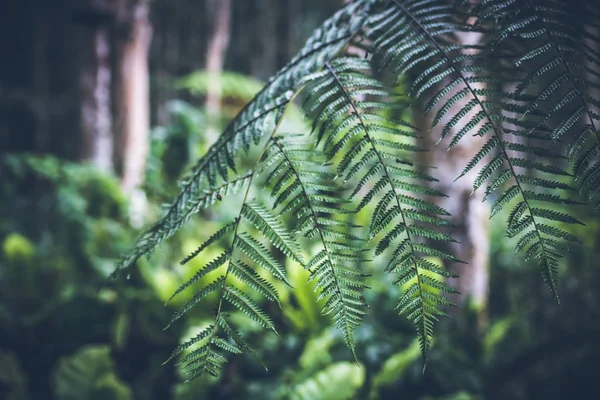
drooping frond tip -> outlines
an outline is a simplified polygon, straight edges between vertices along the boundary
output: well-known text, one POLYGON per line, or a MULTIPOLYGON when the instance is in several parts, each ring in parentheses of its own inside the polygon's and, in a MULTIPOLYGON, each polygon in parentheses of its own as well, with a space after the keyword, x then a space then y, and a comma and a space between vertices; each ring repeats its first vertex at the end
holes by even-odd
POLYGON ((403 292, 398 305, 399 312, 413 321, 417 330, 425 363, 431 343, 434 323, 443 312, 440 308, 451 304, 442 297, 442 293, 454 293, 453 289, 445 283, 443 279, 454 276, 443 268, 427 260, 427 256, 434 255, 446 259, 457 261, 455 257, 435 249, 422 240, 439 241, 454 241, 451 237, 434 229, 449 224, 441 217, 446 211, 420 197, 445 195, 423 184, 436 179, 415 169, 411 161, 411 153, 422 150, 411 144, 416 135, 412 126, 400 120, 385 119, 377 112, 383 109, 403 109, 407 103, 401 99, 394 99, 384 85, 368 74, 370 67, 368 61, 356 58, 341 58, 326 64, 326 69, 312 80, 308 88, 315 129, 323 139, 324 152, 331 158, 339 158, 338 174, 346 180, 356 182, 352 197, 364 193, 358 203, 358 211, 372 204, 373 210, 368 237, 376 240, 375 255, 390 251, 387 271, 398 275, 397 283, 403 292), (369 102, 362 100, 362 96, 370 96, 369 102))

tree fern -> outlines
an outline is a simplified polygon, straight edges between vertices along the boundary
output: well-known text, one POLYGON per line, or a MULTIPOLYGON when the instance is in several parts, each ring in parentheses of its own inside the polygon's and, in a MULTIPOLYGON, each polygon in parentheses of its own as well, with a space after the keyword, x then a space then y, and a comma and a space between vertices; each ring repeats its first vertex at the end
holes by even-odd
POLYGON ((210 298, 217 300, 214 321, 194 337, 176 348, 171 358, 179 357, 191 379, 206 374, 217 375, 228 354, 254 353, 230 313, 242 313, 264 329, 275 331, 272 317, 262 307, 262 301, 280 301, 273 280, 288 281, 280 258, 285 257, 311 272, 325 314, 329 314, 350 349, 355 355, 355 332, 367 310, 362 295, 369 287, 363 265, 372 261, 394 275, 399 291, 398 310, 414 323, 425 361, 431 348, 434 324, 450 304, 445 294, 454 292, 447 279, 455 277, 436 260, 460 261, 436 244, 455 240, 446 231, 449 213, 431 199, 446 195, 428 185, 437 180, 414 160, 421 150, 414 141, 421 135, 411 124, 397 117, 419 101, 452 149, 470 135, 483 138, 481 147, 464 166, 461 176, 476 172, 472 190, 484 190, 494 216, 504 210, 507 215, 507 235, 516 239, 515 249, 540 265, 544 280, 558 300, 558 274, 560 259, 577 239, 567 225, 580 224, 567 207, 578 202, 574 185, 596 209, 600 206, 600 110, 600 69, 599 6, 591 1, 573 8, 566 0, 484 0, 477 2, 434 0, 357 0, 344 7, 320 27, 301 50, 237 116, 182 183, 180 193, 163 217, 141 237, 131 254, 120 262, 116 272, 132 267, 140 256, 149 254, 197 213, 227 196, 243 193, 237 217, 223 226, 181 262, 185 264, 216 243, 228 242, 223 252, 205 263, 173 296, 194 287, 195 295, 174 314, 172 323, 210 298), (297 97, 313 133, 285 134, 278 132, 287 107, 297 97), (368 213, 368 223, 361 228, 353 223, 356 213, 368 213), (400 80, 408 83, 408 96, 398 95, 394 88, 400 80), (252 158, 253 170, 243 170, 241 159, 252 158), (461 35, 477 35, 477 41, 461 41, 461 35), (263 196, 252 196, 258 186, 263 196))

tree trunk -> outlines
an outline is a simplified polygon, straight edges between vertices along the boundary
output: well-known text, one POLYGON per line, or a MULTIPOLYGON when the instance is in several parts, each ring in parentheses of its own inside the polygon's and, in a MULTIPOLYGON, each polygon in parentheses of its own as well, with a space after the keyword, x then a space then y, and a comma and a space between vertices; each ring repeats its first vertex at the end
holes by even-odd
POLYGON ((115 128, 118 145, 116 155, 117 165, 120 171, 122 186, 125 191, 130 193, 142 183, 145 171, 145 163, 149 145, 149 77, 148 56, 151 37, 151 27, 149 21, 149 0, 120 0, 117 15, 115 42, 116 55, 115 60, 115 69, 117 76, 114 87, 115 105, 115 128))
POLYGON ((110 10, 108 5, 102 2, 90 0, 84 9, 77 10, 81 23, 80 36, 80 55, 81 59, 79 80, 80 86, 80 115, 82 139, 80 159, 91 162, 103 171, 113 171, 113 159, 114 143, 112 131, 111 90, 113 76, 111 68, 111 43, 110 10))

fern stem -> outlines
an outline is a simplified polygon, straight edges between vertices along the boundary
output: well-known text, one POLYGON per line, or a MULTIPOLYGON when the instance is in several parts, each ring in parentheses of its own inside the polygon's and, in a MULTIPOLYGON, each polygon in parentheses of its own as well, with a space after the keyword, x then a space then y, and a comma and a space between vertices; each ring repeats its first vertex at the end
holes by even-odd
MULTIPOLYGON (((382 166, 385 177, 392 189, 397 205, 399 209, 402 222, 406 230, 406 234, 409 241, 410 252, 411 252, 419 289, 419 295, 421 299, 421 305, 422 315, 426 314, 424 299, 422 288, 422 282, 417 263, 416 250, 414 249, 413 242, 405 214, 404 210, 398 197, 396 191, 393 181, 386 165, 369 132, 368 128, 363 119, 354 101, 342 83, 337 75, 328 62, 326 62, 325 66, 331 74, 347 100, 351 106, 353 111, 357 118, 365 133, 365 137, 373 149, 377 157, 379 162, 382 166)), ((426 336, 426 318, 422 318, 422 326, 424 337, 426 336)), ((428 354, 426 345, 424 346, 423 361, 425 366, 428 354)))
MULTIPOLYGON (((431 43, 435 46, 439 53, 451 67, 470 93, 486 117, 492 127, 494 134, 497 138, 500 149, 508 165, 510 171, 517 185, 520 194, 526 206, 542 249, 546 265, 550 260, 543 236, 539 228, 531 207, 514 167, 510 161, 509 155, 502 138, 502 134, 492 119, 490 114, 479 97, 466 78, 452 59, 447 54, 442 47, 419 20, 398 0, 392 0, 424 33, 428 38, 431 43)), ((558 303, 560 303, 557 289, 549 273, 548 275, 550 280, 549 285, 553 295, 558 303)))

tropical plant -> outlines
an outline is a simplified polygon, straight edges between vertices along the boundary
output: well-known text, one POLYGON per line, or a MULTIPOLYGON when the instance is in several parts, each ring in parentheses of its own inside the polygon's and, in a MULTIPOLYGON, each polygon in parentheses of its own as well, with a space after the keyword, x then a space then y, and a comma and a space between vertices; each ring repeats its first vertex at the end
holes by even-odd
POLYGON ((397 117, 419 100, 435 125, 443 125, 442 138, 458 127, 448 146, 452 147, 474 135, 485 139, 460 176, 478 170, 473 186, 492 200, 492 215, 509 208, 506 234, 517 239, 516 250, 539 264, 545 282, 558 300, 557 276, 560 260, 575 235, 559 226, 581 223, 564 206, 585 203, 600 208, 600 135, 598 131, 600 99, 600 6, 594 2, 511 0, 450 1, 444 0, 356 0, 345 6, 316 30, 295 58, 275 75, 226 128, 221 136, 181 183, 179 194, 161 219, 140 237, 133 251, 119 263, 115 275, 132 268, 141 256, 148 255, 201 210, 221 202, 231 203, 239 213, 184 260, 184 264, 218 241, 226 250, 209 262, 175 292, 174 296, 200 282, 207 282, 172 318, 177 320, 208 296, 219 299, 212 323, 174 350, 171 359, 180 356, 190 380, 205 374, 217 375, 228 354, 255 353, 241 331, 240 313, 267 330, 275 331, 271 309, 261 308, 260 297, 278 304, 277 281, 288 282, 281 258, 290 258, 307 270, 316 285, 323 312, 329 315, 354 354, 355 332, 368 308, 362 295, 368 284, 363 268, 371 256, 393 275, 400 291, 398 310, 414 323, 424 362, 432 344, 434 324, 450 304, 443 294, 454 291, 446 280, 454 276, 441 266, 440 260, 459 261, 435 244, 455 240, 440 228, 448 226, 448 212, 435 204, 431 197, 446 195, 427 185, 436 179, 414 160, 414 154, 423 150, 414 143, 420 133, 409 122, 397 117), (311 127, 290 133, 280 131, 287 109, 297 98, 311 127), (368 226, 357 226, 352 222, 358 212, 369 213, 368 226), (479 35, 476 44, 459 40, 465 32, 479 35), (407 96, 398 94, 397 85, 408 81, 407 96))

